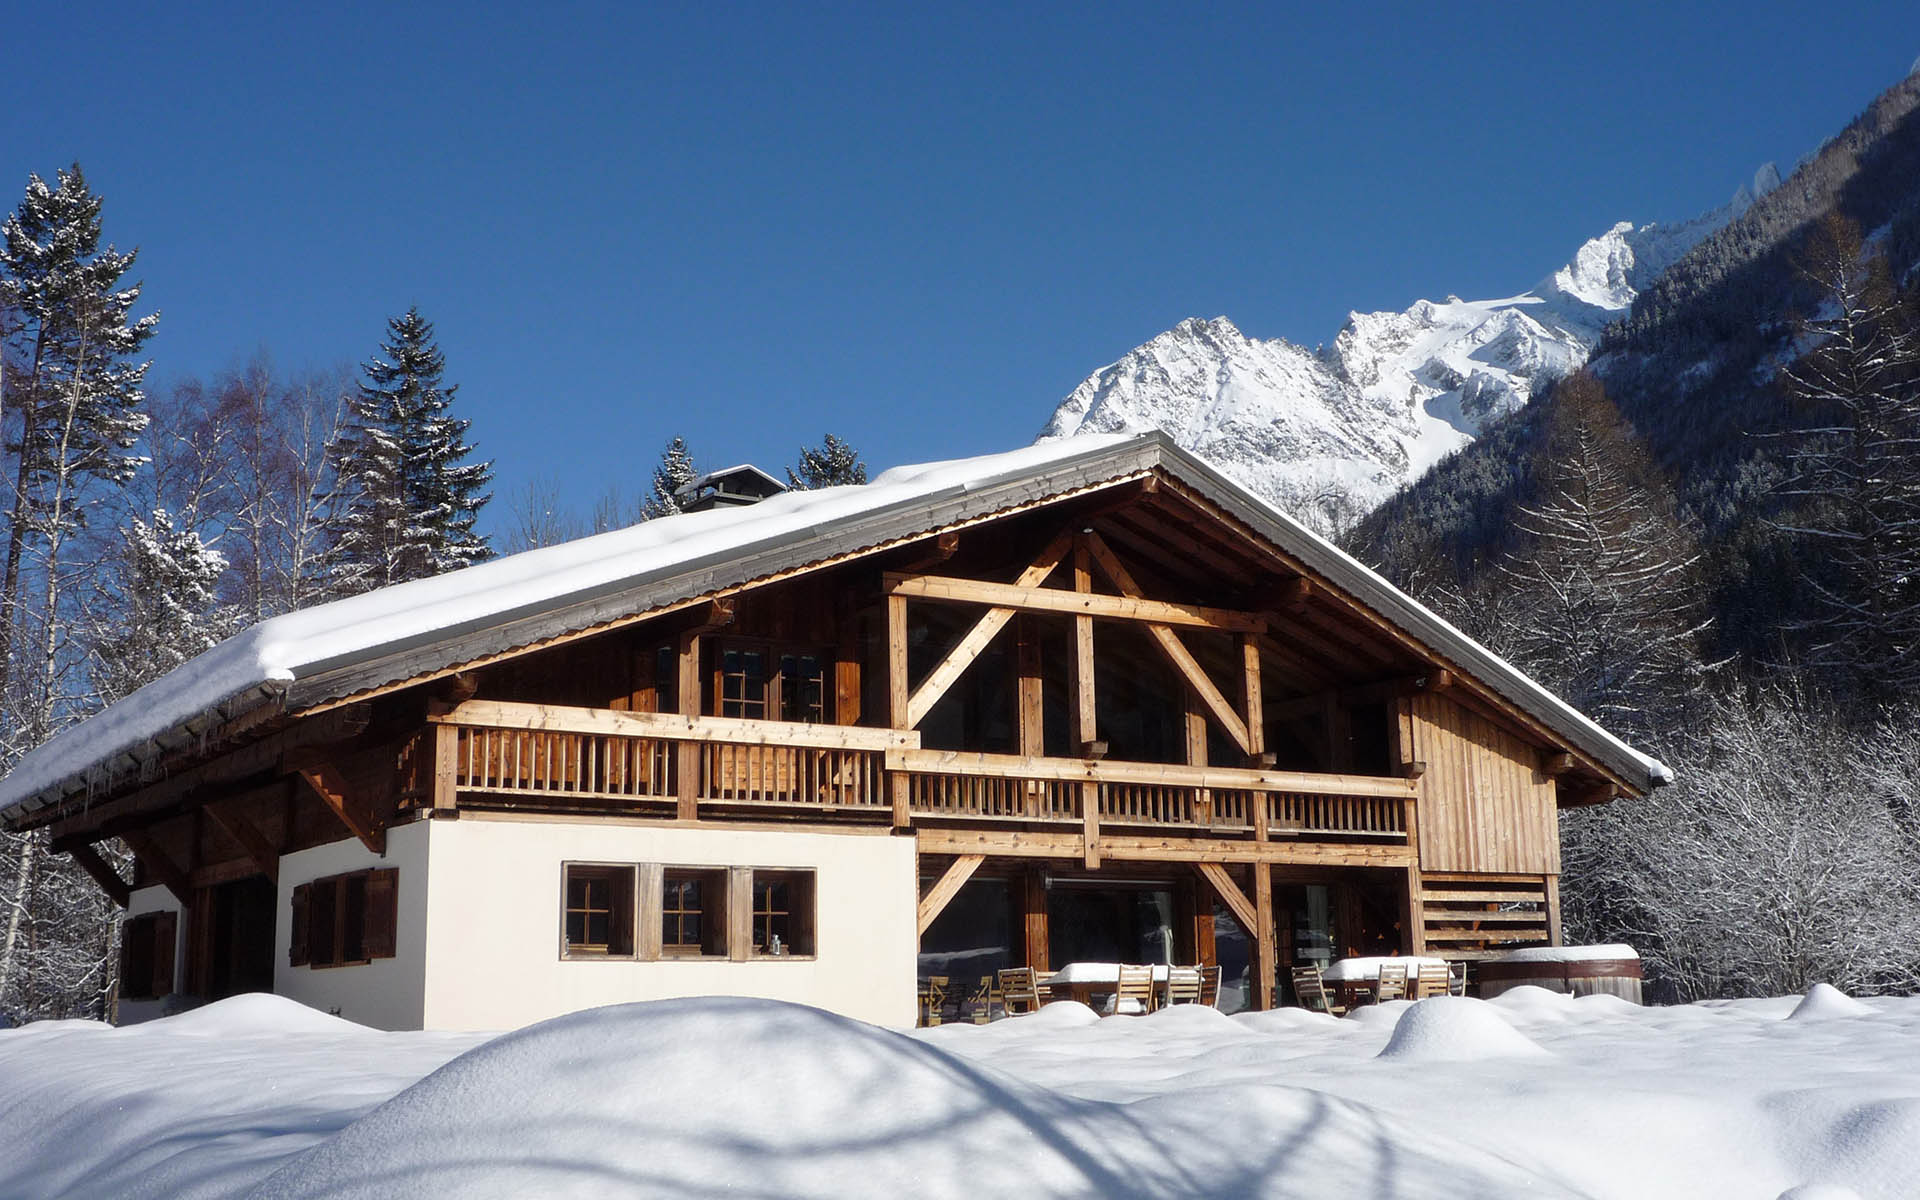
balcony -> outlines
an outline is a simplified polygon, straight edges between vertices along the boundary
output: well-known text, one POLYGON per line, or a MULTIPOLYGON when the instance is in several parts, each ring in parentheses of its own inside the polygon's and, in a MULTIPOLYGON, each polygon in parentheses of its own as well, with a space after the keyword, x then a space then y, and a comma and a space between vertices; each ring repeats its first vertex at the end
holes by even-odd
POLYGON ((1104 830, 1216 839, 1297 840, 1406 845, 1416 784, 1395 778, 923 750, 918 732, 469 700, 447 715, 434 717, 433 785, 413 789, 419 800, 437 807, 562 808, 672 817, 779 816, 889 821, 899 827, 970 827, 1070 831, 1093 840, 1104 830))

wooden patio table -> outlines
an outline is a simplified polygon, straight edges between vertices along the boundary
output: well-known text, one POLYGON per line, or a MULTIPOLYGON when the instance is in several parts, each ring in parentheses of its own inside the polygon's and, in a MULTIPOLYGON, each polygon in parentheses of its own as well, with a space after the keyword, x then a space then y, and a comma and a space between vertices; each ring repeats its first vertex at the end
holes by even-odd
POLYGON ((1408 969, 1408 999, 1412 996, 1413 984, 1422 965, 1447 966, 1445 959, 1416 956, 1367 956, 1341 959, 1324 970, 1322 978, 1327 985, 1336 989, 1342 1005, 1350 1009, 1358 1005, 1370 1004, 1382 965, 1406 965, 1408 969))
MULTIPOLYGON (((1076 962, 1067 964, 1048 978, 1040 981, 1047 986, 1053 999, 1072 999, 1099 1010, 1103 1006, 1095 1002, 1097 998, 1111 996, 1117 988, 1121 964, 1108 962, 1076 962)), ((1164 983, 1168 979, 1169 967, 1165 964, 1153 964, 1155 985, 1164 983)))

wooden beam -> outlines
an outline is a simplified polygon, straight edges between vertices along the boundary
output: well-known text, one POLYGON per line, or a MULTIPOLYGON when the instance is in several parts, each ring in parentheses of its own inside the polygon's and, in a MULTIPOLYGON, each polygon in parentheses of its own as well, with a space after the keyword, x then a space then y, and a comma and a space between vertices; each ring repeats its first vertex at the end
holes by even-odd
MULTIPOLYGON (((1102 860, 1168 864, 1213 862, 1286 864, 1307 867, 1365 867, 1403 869, 1414 859, 1410 848, 1395 844, 1310 842, 1283 840, 1262 843, 1241 839, 1103 834, 1099 843, 1102 860)), ((989 856, 1077 861, 1084 855, 1084 836, 1079 832, 985 829, 923 822, 914 829, 921 854, 984 854, 989 856)))
MULTIPOLYGON (((682 717, 693 719, 702 718, 704 710, 701 639, 699 632, 686 632, 676 638, 676 707, 682 717)), ((702 747, 692 742, 684 742, 675 749, 676 815, 680 820, 696 820, 703 767, 702 747)))
POLYGON ((992 775, 1017 778, 1309 793, 1328 795, 1375 796, 1402 799, 1416 793, 1415 782, 1395 777, 1313 773, 1270 769, 1248 769, 1102 760, 1039 758, 965 751, 903 749, 886 751, 887 770, 943 774, 992 775))
POLYGON ((210 820, 236 842, 262 875, 278 883, 280 850, 242 813, 216 803, 210 803, 202 809, 210 820))
MULTIPOLYGON (((912 693, 904 705, 905 722, 895 719, 895 728, 911 729, 917 726, 946 692, 987 647, 1016 613, 1012 607, 995 607, 986 612, 912 693)), ((1072 546, 1071 534, 1062 534, 1055 537, 1016 579, 1012 588, 1024 590, 1042 583, 1057 568, 1072 546)), ((904 693, 906 689, 906 592, 889 591, 888 602, 891 647, 895 640, 891 635, 894 612, 898 610, 900 655, 898 688, 904 693)))
POLYGON ((434 770, 431 803, 436 813, 452 813, 457 809, 458 759, 459 743, 457 726, 443 723, 434 729, 434 770))
POLYGON ((120 835, 145 868, 154 875, 183 906, 190 909, 194 902, 194 888, 187 872, 174 862, 146 830, 127 830, 120 835))
POLYGON ((903 566, 903 570, 912 573, 920 573, 949 560, 958 552, 960 541, 960 534, 956 531, 948 531, 937 535, 933 547, 903 566))
POLYGON ((364 731, 372 714, 369 706, 362 704, 333 709, 318 716, 310 717, 223 756, 176 773, 121 797, 89 805, 86 810, 53 824, 52 836, 58 840, 79 838, 118 818, 153 812, 190 798, 189 793, 209 785, 231 782, 278 769, 284 755, 295 750, 322 746, 344 741, 364 731))
POLYGON ((75 842, 63 847, 67 852, 120 908, 126 908, 130 901, 131 887, 91 844, 83 842, 75 842))
POLYGON ((1024 964, 1040 972, 1050 971, 1050 943, 1049 912, 1043 871, 1037 867, 1022 872, 1018 882, 1018 891, 1022 916, 1023 956, 1024 964))
POLYGON ((1541 772, 1550 777, 1559 777, 1572 771, 1575 766, 1574 756, 1569 752, 1547 752, 1542 757, 1541 772))
POLYGON ((370 813, 360 811, 361 807, 351 799, 351 787, 336 766, 330 763, 317 763, 298 767, 297 773, 309 788, 342 823, 352 833, 373 853, 385 855, 385 830, 374 823, 370 813))
POLYGON ((1103 849, 1099 810, 1099 788, 1097 783, 1088 780, 1079 785, 1079 800, 1082 816, 1081 857, 1085 868, 1094 869, 1100 866, 1103 849))
POLYGON ((918 902, 918 935, 924 935, 932 923, 985 860, 983 855, 971 854, 957 857, 942 876, 918 902))
POLYGON ((1545 910, 1550 944, 1557 946, 1563 945, 1561 904, 1558 875, 1547 875, 1545 879, 1545 910))
POLYGON ((1247 734, 1246 749, 1250 759, 1262 756, 1265 752, 1264 727, 1265 723, 1260 654, 1257 639, 1248 633, 1240 638, 1243 669, 1243 711, 1247 734))
POLYGON ((1044 723, 1044 683, 1040 631, 1033 617, 1023 614, 1016 622, 1017 707, 1018 751, 1023 755, 1042 756, 1046 753, 1044 723))
MULTIPOLYGON (((1253 752, 1245 723, 1171 628, 1163 623, 1148 623, 1146 632, 1158 644, 1230 737, 1247 753, 1253 752)), ((1084 540, 1090 553, 1116 587, 1129 597, 1138 597, 1139 585, 1097 534, 1089 533, 1084 540)))
POLYGON ((1014 610, 1090 616, 1099 619, 1144 622, 1233 633, 1265 631, 1266 619, 1258 614, 1150 599, 1128 595, 1117 596, 1034 586, 1013 585, 954 577, 887 573, 884 578, 887 592, 935 602, 984 605, 1014 610))
MULTIPOLYGON (((1073 621, 1074 645, 1071 666, 1073 696, 1074 744, 1082 755, 1088 757, 1104 757, 1090 753, 1090 747, 1098 745, 1097 718, 1096 668, 1092 618, 1081 613, 1073 621)), ((1091 593, 1091 574, 1090 555, 1081 536, 1074 539, 1072 567, 1074 591, 1084 593, 1091 593)))
POLYGON ((434 723, 515 730, 559 732, 695 741, 719 741, 737 744, 879 751, 917 748, 922 740, 917 732, 864 727, 666 713, 658 713, 501 701, 470 701, 443 717, 431 718, 434 723))
POLYGON ((1195 865, 1197 870, 1250 936, 1256 936, 1258 918, 1254 902, 1248 898, 1221 863, 1203 862, 1195 865))

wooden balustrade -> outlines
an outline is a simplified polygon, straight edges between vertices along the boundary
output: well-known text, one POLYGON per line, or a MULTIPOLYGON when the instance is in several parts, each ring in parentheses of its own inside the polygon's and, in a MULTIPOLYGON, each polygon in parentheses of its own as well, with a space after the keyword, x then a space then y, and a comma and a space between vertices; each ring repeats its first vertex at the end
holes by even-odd
POLYGON ((653 807, 692 796, 700 807, 883 813, 892 811, 888 773, 904 783, 907 811, 913 819, 964 819, 1097 827, 1145 827, 1233 835, 1249 835, 1263 813, 1268 836, 1405 839, 1406 812, 1415 784, 1405 779, 921 750, 918 733, 864 728, 470 701, 432 720, 453 732, 452 785, 473 800, 544 798, 586 807, 653 807))

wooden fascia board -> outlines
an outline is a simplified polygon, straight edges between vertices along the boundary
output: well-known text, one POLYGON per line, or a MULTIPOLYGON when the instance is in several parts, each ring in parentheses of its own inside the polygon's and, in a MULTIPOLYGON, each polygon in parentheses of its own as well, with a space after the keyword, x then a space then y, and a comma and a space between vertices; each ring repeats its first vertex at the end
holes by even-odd
MULTIPOLYGON (((1102 833, 1099 852, 1104 860, 1155 863, 1260 863, 1318 867, 1377 867, 1404 868, 1417 860, 1414 849, 1401 845, 1323 843, 1288 840, 1268 841, 1117 835, 1102 833)), ((980 854, 1003 857, 1040 858, 1081 861, 1085 847, 1081 834, 921 826, 914 831, 922 854, 980 854)))

